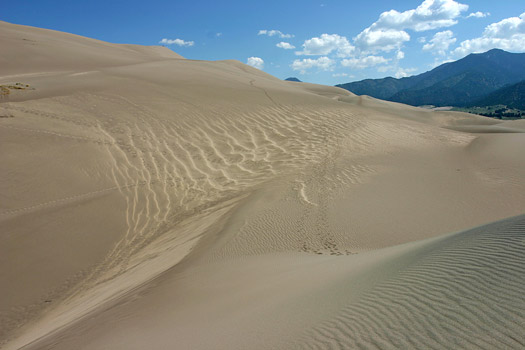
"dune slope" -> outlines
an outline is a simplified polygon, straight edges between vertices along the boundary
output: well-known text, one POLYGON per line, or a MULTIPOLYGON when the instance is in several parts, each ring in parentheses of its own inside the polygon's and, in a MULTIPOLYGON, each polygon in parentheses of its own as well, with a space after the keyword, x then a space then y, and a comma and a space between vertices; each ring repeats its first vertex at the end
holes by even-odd
POLYGON ((520 216, 444 237, 350 256, 312 256, 296 254, 260 256, 170 271, 147 286, 125 297, 118 302, 53 336, 25 349, 51 348, 56 349, 97 349, 101 348, 124 349, 162 348, 175 344, 178 348, 197 349, 225 348, 232 349, 341 349, 456 348, 519 349, 525 345, 525 336, 522 331, 525 320, 524 279, 522 271, 525 267, 525 216, 520 216))
POLYGON ((339 88, 284 81, 236 61, 189 61, 164 48, 111 44, 63 33, 0 22, 0 86, 0 164, 0 280, 9 282, 0 286, 0 340, 6 349, 35 348, 132 348, 132 344, 161 348, 181 343, 190 348, 247 348, 265 348, 264 338, 279 348, 302 347, 303 341, 313 346, 389 346, 450 345, 443 338, 457 333, 444 323, 444 316, 461 323, 460 316, 438 311, 459 300, 473 298, 471 291, 442 271, 457 268, 470 276, 467 285, 478 283, 479 300, 493 300, 496 292, 483 287, 493 282, 508 289, 507 294, 499 293, 506 306, 488 312, 478 303, 461 315, 474 326, 458 342, 516 347, 521 341, 514 326, 524 322, 512 312, 512 325, 501 321, 509 310, 523 307, 515 290, 524 283, 512 272, 522 264, 523 230, 519 224, 507 240, 495 242, 507 229, 489 228, 442 238, 435 237, 521 214, 525 211, 525 160, 521 155, 525 128, 520 122, 504 123, 460 113, 430 111, 354 95, 339 88), (494 341, 474 339, 489 323, 484 314, 492 311, 501 328, 495 328, 494 341), (492 265, 483 263, 488 249, 502 260, 492 265), (464 253, 450 251, 458 238, 465 237, 464 253), (416 325, 397 320, 398 315, 418 321, 422 313, 429 316, 416 325), (424 295, 409 291, 425 289, 417 283, 433 285, 424 295), (400 303, 401 294, 422 304, 400 303), (120 324, 109 335, 107 324, 120 324), (437 289, 450 286, 452 293, 437 289))

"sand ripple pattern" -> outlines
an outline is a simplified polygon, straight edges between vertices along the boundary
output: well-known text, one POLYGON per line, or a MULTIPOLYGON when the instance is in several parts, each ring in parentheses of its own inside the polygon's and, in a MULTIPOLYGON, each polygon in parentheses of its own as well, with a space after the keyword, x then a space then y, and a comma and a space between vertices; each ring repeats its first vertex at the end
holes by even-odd
POLYGON ((303 342, 295 347, 304 349, 525 349, 525 274, 525 215, 517 218, 493 224, 446 238, 418 251, 409 265, 399 271, 391 278, 377 285, 362 297, 342 310, 338 316, 314 329, 307 332, 303 342))
MULTIPOLYGON (((306 196, 309 190, 300 187, 310 183, 299 175, 310 169, 324 169, 338 153, 344 138, 354 137, 357 148, 367 148, 378 139, 363 126, 363 117, 351 112, 346 106, 319 108, 295 105, 245 106, 241 104, 233 106, 199 106, 176 102, 167 111, 165 105, 158 111, 155 105, 146 101, 132 101, 120 95, 107 93, 101 94, 83 93, 71 96, 55 97, 42 101, 26 101, 23 106, 14 103, 4 106, 10 113, 24 117, 12 119, 21 122, 44 118, 53 122, 49 129, 34 129, 30 123, 5 126, 59 138, 65 138, 97 145, 107 153, 105 177, 114 185, 100 190, 119 191, 127 203, 126 217, 127 231, 102 264, 91 273, 93 281, 100 282, 99 277, 106 273, 105 279, 109 279, 127 270, 132 256, 183 220, 216 204, 245 194, 266 182, 297 173, 297 195, 306 196)), ((336 173, 337 179, 328 179, 330 183, 359 183, 357 173, 351 166, 336 173)), ((47 202, 27 207, 39 209, 58 201, 54 197, 47 202)), ((27 208, 15 209, 4 215, 21 212, 27 208)), ((315 173, 316 178, 324 177, 323 170, 315 173)))
POLYGON ((115 127, 100 126, 100 134, 113 141, 116 147, 108 148, 108 152, 115 161, 112 175, 118 184, 136 181, 144 186, 121 190, 128 203, 128 232, 107 260, 107 264, 125 269, 127 261, 131 256, 178 222, 208 207, 243 194, 259 185, 276 177, 293 173, 329 155, 328 147, 336 147, 338 139, 344 136, 346 126, 354 115, 347 112, 342 115, 337 112, 314 113, 298 108, 269 107, 262 110, 230 110, 227 114, 219 113, 211 119, 208 111, 202 114, 194 109, 174 111, 172 117, 160 117, 152 111, 121 97, 104 97, 106 103, 119 104, 118 111, 129 111, 133 116, 134 123, 124 123, 118 127, 119 134, 115 135, 115 127))
MULTIPOLYGON (((350 254, 349 250, 337 247, 340 234, 326 230, 328 223, 327 215, 330 200, 340 189, 363 183, 375 170, 351 158, 355 155, 376 152, 388 153, 396 143, 403 144, 406 140, 425 139, 428 135, 419 135, 409 130, 402 130, 391 123, 376 122, 354 111, 345 104, 310 107, 306 105, 280 105, 274 101, 271 105, 196 105, 189 102, 174 100, 173 104, 157 106, 149 100, 133 101, 121 95, 106 93, 81 93, 70 96, 53 97, 43 101, 26 101, 23 106, 14 102, 4 106, 8 112, 24 116, 12 120, 50 119, 50 129, 36 130, 30 123, 4 126, 60 138, 93 144, 102 148, 107 154, 105 175, 112 186, 101 187, 98 191, 118 191, 125 198, 127 205, 126 215, 127 231, 102 264, 92 274, 93 278, 108 270, 118 274, 126 270, 131 257, 161 235, 185 219, 220 202, 246 194, 266 182, 285 177, 293 178, 294 195, 306 206, 298 224, 293 225, 292 230, 297 231, 292 242, 268 246, 321 254, 350 254), (311 237, 309 233, 301 231, 307 223, 312 217, 318 234, 311 237)), ((51 200, 0 214, 7 215, 60 202, 63 198, 49 198, 51 200)), ((262 93, 269 94, 261 88, 262 93)))

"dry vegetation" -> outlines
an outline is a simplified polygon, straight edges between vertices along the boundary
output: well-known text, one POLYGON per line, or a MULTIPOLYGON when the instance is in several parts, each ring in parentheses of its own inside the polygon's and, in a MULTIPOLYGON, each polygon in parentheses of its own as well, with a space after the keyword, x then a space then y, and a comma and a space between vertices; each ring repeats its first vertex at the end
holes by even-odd
POLYGON ((3 96, 7 96, 11 94, 11 90, 26 90, 30 88, 30 85, 17 82, 18 83, 10 84, 6 84, 0 85, 0 96, 5 97, 3 96))

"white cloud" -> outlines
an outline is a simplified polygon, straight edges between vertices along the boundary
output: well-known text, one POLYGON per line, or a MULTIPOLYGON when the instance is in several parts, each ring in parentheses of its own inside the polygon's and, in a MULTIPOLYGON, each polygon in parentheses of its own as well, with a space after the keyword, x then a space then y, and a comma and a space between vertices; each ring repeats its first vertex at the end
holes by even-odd
POLYGON ((436 29, 455 25, 459 16, 468 9, 468 5, 462 4, 452 0, 424 0, 417 8, 401 12, 394 10, 387 11, 382 13, 377 21, 363 31, 354 38, 356 46, 365 51, 375 52, 382 51, 388 52, 400 48, 403 43, 410 40, 410 36, 405 30, 409 29, 417 31, 423 31, 436 29))
POLYGON ((342 66, 351 68, 356 69, 362 69, 386 63, 390 60, 380 56, 365 56, 367 57, 358 58, 344 59, 340 62, 342 66))
POLYGON ((488 25, 485 29, 481 37, 463 41, 453 52, 456 56, 463 56, 470 53, 487 51, 493 48, 499 48, 505 50, 523 52, 525 49, 525 13, 523 13, 518 17, 507 18, 495 23, 488 25))
POLYGON ((405 68, 407 69, 402 68, 398 68, 397 72, 395 73, 395 77, 398 78, 409 77, 407 76, 413 75, 410 73, 413 73, 418 70, 415 68, 405 68))
POLYGON ((264 67, 264 61, 262 58, 258 57, 249 57, 247 60, 247 64, 255 68, 262 70, 264 67))
POLYGON ((505 19, 499 22, 493 23, 486 27, 483 35, 487 37, 498 38, 507 38, 513 35, 518 34, 525 34, 525 12, 518 17, 513 17, 505 19))
POLYGON ((224 34, 221 32, 219 32, 215 34, 217 38, 218 37, 220 37, 224 34))
POLYGON ((304 74, 308 69, 317 68, 324 71, 332 70, 335 64, 335 61, 325 56, 315 59, 300 59, 302 60, 297 59, 292 63, 291 67, 293 70, 300 71, 301 74, 304 74))
POLYGON ((273 36, 277 36, 280 38, 291 38, 295 36, 292 34, 285 34, 278 30, 259 30, 258 35, 266 35, 271 37, 273 36))
POLYGON ((296 47, 291 44, 287 42, 278 42, 280 43, 276 44, 277 47, 282 48, 287 50, 292 49, 296 49, 294 48, 296 47))
POLYGON ((396 54, 396 59, 399 60, 403 59, 405 57, 405 53, 404 52, 400 50, 400 52, 399 50, 396 54))
POLYGON ((416 31, 423 31, 441 28, 451 26, 457 23, 456 18, 460 16, 461 12, 468 10, 468 5, 462 4, 452 0, 425 0, 415 9, 408 10, 403 12, 399 12, 395 10, 386 11, 381 14, 379 20, 371 26, 372 29, 381 28, 397 29, 401 30, 406 29, 412 29, 416 31))
POLYGON ((355 47, 351 45, 346 37, 335 34, 323 34, 319 37, 315 37, 307 40, 303 43, 303 51, 296 52, 297 55, 327 55, 335 51, 339 57, 348 57, 355 51, 355 47))
POLYGON ((442 56, 446 55, 446 51, 448 50, 449 46, 455 43, 457 39, 453 37, 453 32, 449 30, 436 33, 433 37, 428 43, 423 46, 423 50, 428 51, 433 51, 437 54, 442 56))
POLYGON ((184 47, 190 47, 195 45, 194 41, 187 41, 180 39, 170 39, 164 38, 158 43, 168 45, 176 45, 184 47))
POLYGON ((354 38, 355 44, 365 52, 373 52, 384 51, 388 52, 400 48, 404 42, 410 41, 410 35, 406 32, 402 30, 386 29, 371 30, 370 28, 365 28, 358 36, 354 38))
POLYGON ((465 18, 469 18, 473 17, 478 18, 483 18, 491 15, 490 14, 489 12, 482 12, 478 11, 478 12, 471 13, 465 18))

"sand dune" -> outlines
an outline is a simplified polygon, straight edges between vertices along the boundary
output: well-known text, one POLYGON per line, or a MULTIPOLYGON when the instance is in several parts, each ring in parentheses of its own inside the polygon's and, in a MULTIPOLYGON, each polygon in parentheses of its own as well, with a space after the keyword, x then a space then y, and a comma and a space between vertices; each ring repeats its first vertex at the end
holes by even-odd
POLYGON ((525 142, 523 122, 499 122, 462 113, 431 111, 354 95, 340 88, 284 81, 236 61, 189 61, 165 48, 110 44, 74 35, 0 22, 0 85, 4 86, 0 102, 1 177, 0 188, 0 280, 9 282, 0 287, 0 339, 6 349, 195 348, 451 348, 520 348, 525 342, 519 328, 524 321, 521 274, 525 234, 521 217, 452 235, 445 235, 521 214, 525 211, 525 160, 519 152, 525 142))
POLYGON ((185 349, 231 348, 235 349, 256 348, 309 349, 444 348, 522 348, 525 344, 525 336, 522 332, 525 310, 523 270, 525 266, 523 238, 525 231, 525 216, 521 216, 444 237, 345 257, 283 254, 256 256, 209 265, 195 265, 169 271, 156 280, 97 313, 28 349, 48 348, 61 349, 97 349, 101 348, 122 349, 164 348, 170 344, 185 349))

